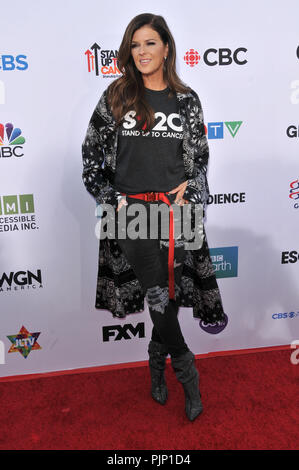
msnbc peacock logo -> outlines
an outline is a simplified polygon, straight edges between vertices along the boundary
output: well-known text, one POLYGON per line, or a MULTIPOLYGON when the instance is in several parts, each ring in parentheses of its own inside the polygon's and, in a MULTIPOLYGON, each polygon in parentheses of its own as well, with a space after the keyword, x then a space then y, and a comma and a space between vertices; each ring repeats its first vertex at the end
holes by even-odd
POLYGON ((0 123, 0 157, 4 158, 9 157, 23 157, 23 147, 22 147, 25 142, 25 138, 21 135, 22 133, 21 129, 16 127, 11 123, 7 123, 4 125, 0 123))

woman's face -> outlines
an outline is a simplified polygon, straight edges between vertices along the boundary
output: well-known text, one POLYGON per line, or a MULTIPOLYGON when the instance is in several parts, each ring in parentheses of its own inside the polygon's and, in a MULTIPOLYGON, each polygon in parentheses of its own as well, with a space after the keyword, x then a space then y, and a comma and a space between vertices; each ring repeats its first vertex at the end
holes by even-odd
POLYGON ((164 57, 167 57, 168 53, 168 44, 164 44, 158 32, 157 32, 149 26, 145 25, 139 29, 133 34, 131 46, 131 53, 137 69, 144 75, 152 76, 157 74, 163 76, 163 71, 164 57))

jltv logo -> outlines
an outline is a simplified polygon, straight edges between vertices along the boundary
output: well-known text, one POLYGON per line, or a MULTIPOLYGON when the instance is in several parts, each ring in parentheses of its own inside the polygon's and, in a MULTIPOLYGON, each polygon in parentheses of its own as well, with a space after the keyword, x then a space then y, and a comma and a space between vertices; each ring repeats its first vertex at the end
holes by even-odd
POLYGON ((123 339, 128 340, 134 337, 145 338, 145 327, 144 323, 139 323, 135 326, 131 324, 119 325, 104 326, 102 329, 103 333, 103 342, 107 342, 110 341, 110 338, 114 338, 114 341, 118 341, 123 339))

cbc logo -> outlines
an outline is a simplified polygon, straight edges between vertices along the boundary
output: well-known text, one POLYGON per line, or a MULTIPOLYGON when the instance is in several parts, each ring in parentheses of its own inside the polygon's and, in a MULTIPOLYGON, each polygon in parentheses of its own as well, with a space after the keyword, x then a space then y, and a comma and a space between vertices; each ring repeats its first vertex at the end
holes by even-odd
MULTIPOLYGON (((244 55, 247 51, 247 49, 243 47, 239 47, 234 51, 228 48, 218 48, 220 49, 210 48, 204 52, 202 57, 205 64, 209 66, 217 66, 215 65, 223 66, 230 65, 234 63, 238 65, 244 65, 248 62, 244 57, 244 55)), ((184 56, 184 60, 186 64, 192 67, 197 64, 200 60, 200 53, 191 48, 190 50, 186 52, 184 56)))

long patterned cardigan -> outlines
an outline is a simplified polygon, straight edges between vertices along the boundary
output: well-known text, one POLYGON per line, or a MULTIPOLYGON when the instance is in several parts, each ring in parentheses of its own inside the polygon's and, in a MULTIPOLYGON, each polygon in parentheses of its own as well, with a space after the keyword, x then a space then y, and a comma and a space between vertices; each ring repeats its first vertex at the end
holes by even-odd
MULTIPOLYGON (((82 178, 87 191, 92 195, 98 204, 110 204, 116 209, 120 193, 113 186, 117 160, 117 126, 107 102, 107 89, 102 95, 91 117, 82 147, 83 169, 82 178)), ((105 238, 99 241, 98 271, 95 308, 109 310, 116 317, 125 317, 126 315, 143 311, 145 295, 133 270, 115 239, 105 238)), ((183 198, 189 201, 191 205, 191 228, 195 229, 194 207, 197 203, 205 207, 209 194, 209 189, 206 177, 209 154, 208 142, 205 132, 203 111, 200 100, 195 91, 191 90, 186 93, 176 93, 179 106, 179 113, 183 128, 183 159, 187 183, 183 198)), ((179 299, 179 305, 185 307, 193 307, 193 317, 210 324, 221 324, 225 319, 221 298, 210 256, 205 230, 203 228, 204 236, 201 248, 187 250, 183 267, 179 299)))

